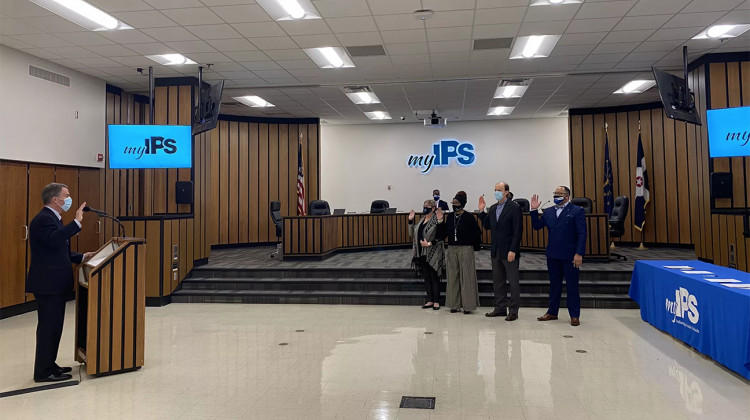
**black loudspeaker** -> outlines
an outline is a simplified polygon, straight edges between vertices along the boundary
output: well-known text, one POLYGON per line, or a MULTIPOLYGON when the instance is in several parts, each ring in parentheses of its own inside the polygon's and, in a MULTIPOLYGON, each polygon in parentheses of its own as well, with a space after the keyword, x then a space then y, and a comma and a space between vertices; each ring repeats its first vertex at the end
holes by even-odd
POLYGON ((710 175, 711 187, 711 197, 717 199, 732 198, 733 194, 733 184, 732 173, 728 172, 715 172, 710 175))
POLYGON ((177 181, 175 185, 176 189, 176 193, 175 195, 177 204, 193 204, 193 183, 190 181, 177 181))

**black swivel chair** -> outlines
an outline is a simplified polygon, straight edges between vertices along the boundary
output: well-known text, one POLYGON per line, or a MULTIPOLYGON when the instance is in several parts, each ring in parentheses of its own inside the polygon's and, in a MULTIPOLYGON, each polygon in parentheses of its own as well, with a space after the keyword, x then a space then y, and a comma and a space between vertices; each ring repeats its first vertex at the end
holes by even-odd
POLYGON ((277 239, 277 247, 276 251, 270 254, 270 258, 274 258, 279 255, 281 247, 282 227, 283 225, 281 211, 281 203, 278 201, 271 201, 269 206, 271 219, 275 227, 275 231, 277 239))
POLYGON ((388 201, 384 200, 376 200, 371 203, 370 213, 385 213, 386 209, 390 207, 388 201))
MULTIPOLYGON (((629 206, 629 198, 626 196, 621 196, 615 198, 611 216, 609 220, 609 232, 611 238, 619 238, 623 236, 625 232, 625 223, 629 206)), ((623 255, 615 253, 611 253, 611 255, 624 261, 628 259, 623 255)), ((613 240, 611 247, 613 249, 615 248, 613 240)))
POLYGON ((324 200, 315 200, 310 202, 309 207, 309 215, 314 216, 319 216, 330 215, 331 211, 328 202, 324 200))
POLYGON ((530 203, 527 199, 521 198, 517 199, 512 200, 519 205, 523 213, 526 213, 530 211, 530 203))
POLYGON ((582 197, 578 198, 573 198, 569 201, 573 204, 583 208, 585 212, 585 214, 591 214, 593 210, 593 203, 591 199, 585 197, 582 197))

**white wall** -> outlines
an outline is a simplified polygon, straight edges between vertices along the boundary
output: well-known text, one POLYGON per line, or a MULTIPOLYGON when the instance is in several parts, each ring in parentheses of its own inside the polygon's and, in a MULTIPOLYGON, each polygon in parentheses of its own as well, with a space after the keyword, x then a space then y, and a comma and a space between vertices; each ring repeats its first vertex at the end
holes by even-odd
POLYGON ((457 191, 464 190, 468 195, 467 209, 477 209, 478 197, 483 193, 488 204, 493 202, 494 184, 499 181, 507 181, 516 198, 529 198, 535 192, 548 201, 557 185, 570 185, 568 126, 566 118, 536 119, 464 122, 450 122, 446 128, 429 128, 414 124, 328 125, 321 126, 321 198, 329 201, 330 207, 359 212, 369 211, 370 203, 376 199, 384 199, 401 211, 420 210, 424 200, 429 199, 434 188, 440 189, 442 197, 449 203, 457 191), (473 166, 460 166, 454 161, 447 167, 435 167, 426 175, 420 174, 420 170, 406 165, 409 155, 430 153, 433 144, 443 139, 453 139, 474 144, 476 159, 473 166))
POLYGON ((4 46, 0 44, 0 128, 0 158, 13 160, 95 167, 103 167, 103 163, 96 162, 96 155, 104 152, 106 85, 104 81, 4 46), (72 86, 67 87, 29 76, 29 64, 70 77, 72 86), (77 110, 78 118, 74 118, 77 110))

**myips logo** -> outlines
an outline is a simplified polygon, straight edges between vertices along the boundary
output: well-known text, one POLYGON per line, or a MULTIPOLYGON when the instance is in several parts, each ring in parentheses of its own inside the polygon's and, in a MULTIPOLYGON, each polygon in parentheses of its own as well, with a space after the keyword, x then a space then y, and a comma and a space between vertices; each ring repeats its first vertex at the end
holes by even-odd
POLYGON ((700 332, 695 327, 686 324, 684 321, 686 314, 688 319, 692 324, 697 324, 699 320, 698 302, 696 296, 690 294, 688 290, 681 287, 675 291, 675 300, 673 301, 666 299, 666 310, 673 315, 672 323, 678 323, 696 332, 700 332))
POLYGON ((452 159, 454 159, 460 166, 471 166, 476 160, 473 143, 461 143, 456 140, 451 139, 441 141, 432 145, 432 153, 424 155, 410 155, 407 164, 410 167, 417 167, 421 168, 421 174, 428 174, 433 167, 447 167, 452 159))
POLYGON ((163 150, 167 154, 173 154, 177 152, 176 140, 170 138, 166 139, 160 136, 152 136, 144 140, 144 146, 135 147, 131 146, 125 146, 124 155, 137 155, 136 160, 138 160, 142 158, 144 154, 149 154, 153 155, 158 153, 159 150, 163 150))

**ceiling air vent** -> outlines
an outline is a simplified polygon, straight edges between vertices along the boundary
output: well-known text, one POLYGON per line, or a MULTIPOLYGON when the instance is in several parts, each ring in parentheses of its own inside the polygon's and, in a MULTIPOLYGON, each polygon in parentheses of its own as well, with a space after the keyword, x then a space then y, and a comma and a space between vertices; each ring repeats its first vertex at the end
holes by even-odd
POLYGON ((474 40, 473 50, 502 49, 507 49, 511 48, 513 39, 511 36, 507 38, 500 38, 482 39, 478 39, 474 40))
POLYGON ((63 86, 70 87, 70 78, 66 76, 31 65, 29 65, 29 75, 33 77, 39 78, 50 82, 58 84, 63 86))
POLYGON ((372 45, 368 46, 350 46, 345 48, 351 57, 383 56, 386 55, 385 51, 382 45, 372 45))

